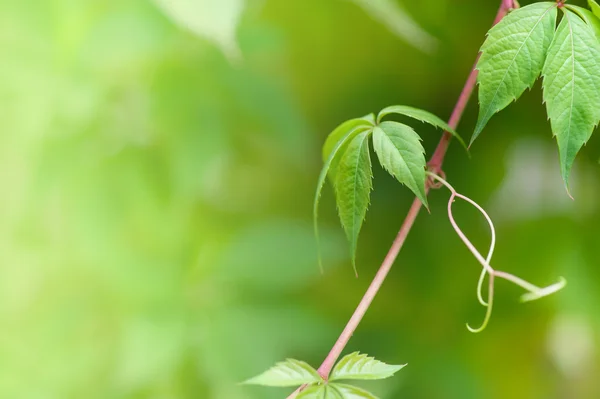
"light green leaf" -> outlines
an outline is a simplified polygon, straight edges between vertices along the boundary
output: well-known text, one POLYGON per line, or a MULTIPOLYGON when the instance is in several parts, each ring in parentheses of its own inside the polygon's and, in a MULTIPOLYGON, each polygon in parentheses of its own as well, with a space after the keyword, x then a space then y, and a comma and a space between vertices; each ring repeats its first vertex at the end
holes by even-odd
POLYGON ((340 392, 332 387, 331 384, 326 384, 322 385, 314 385, 307 388, 300 393, 295 399, 346 399, 340 392))
POLYGON ((361 118, 348 121, 342 124, 331 133, 329 137, 333 137, 331 141, 327 140, 325 145, 323 155, 328 154, 318 179, 317 186, 313 204, 313 219, 315 239, 317 243, 318 259, 320 269, 323 270, 320 246, 318 226, 318 207, 323 187, 325 183, 327 176, 330 175, 335 185, 335 177, 338 164, 346 149, 346 145, 359 133, 369 131, 370 127, 368 123, 368 119, 361 118), (331 149, 325 149, 325 148, 331 145, 331 149), (332 168, 336 169, 332 172, 332 168))
POLYGON ((334 368, 330 377, 329 381, 350 379, 367 380, 384 379, 390 377, 407 365, 389 365, 379 361, 365 354, 361 354, 357 351, 341 359, 334 368))
POLYGON ((445 122, 440 118, 430 112, 420 109, 407 106, 398 105, 394 106, 385 107, 378 115, 377 122, 378 123, 386 116, 393 113, 410 117, 419 121, 431 124, 433 126, 441 129, 450 133, 466 148, 466 144, 460 135, 445 122))
POLYGON ((373 129, 373 145, 382 166, 401 183, 405 185, 412 190, 425 206, 428 206, 425 188, 425 183, 426 177, 425 173, 426 161, 424 155, 424 150, 421 144, 419 135, 409 126, 395 122, 385 121, 373 129))
MULTIPOLYGON (((327 162, 328 158, 338 142, 346 136, 350 131, 354 131, 355 136, 360 131, 368 130, 373 127, 375 123, 375 118, 374 114, 370 114, 364 117, 352 119, 344 122, 331 132, 327 138, 323 147, 322 152, 323 162, 327 162), (358 129, 362 127, 364 129, 358 129)), ((329 175, 332 179, 334 178, 338 160, 334 158, 329 169, 329 175)), ((343 145, 340 149, 343 154, 343 145)))
POLYGON ((292 359, 287 359, 286 361, 278 363, 276 365, 257 377, 251 378, 243 383, 247 384, 269 386, 280 387, 297 386, 305 384, 313 384, 323 382, 322 378, 317 371, 305 362, 292 359))
POLYGON ((331 388, 339 392, 342 398, 347 399, 378 399, 376 396, 365 390, 351 385, 335 383, 336 384, 330 384, 331 388))
POLYGON ((240 58, 240 51, 237 43, 236 36, 237 26, 242 15, 245 5, 245 0, 155 0, 156 4, 175 22, 198 35, 208 39, 212 41, 220 47, 224 53, 232 59, 240 58))
POLYGON ((385 26, 393 33, 421 51, 427 52, 431 52, 437 47, 437 40, 419 26, 398 4, 395 0, 352 0, 358 5, 364 9, 373 18, 385 26))
POLYGON ((531 88, 542 70, 547 52, 555 31, 557 12, 557 4, 552 2, 541 2, 532 4, 512 11, 490 30, 481 50, 481 56, 477 64, 480 108, 478 121, 472 138, 471 143, 476 139, 493 115, 503 109, 520 96, 527 88, 531 88))
POLYGON ((584 8, 578 6, 570 5, 566 5, 567 8, 573 11, 579 15, 586 23, 586 24, 592 28, 599 41, 600 39, 600 19, 590 11, 584 8))
POLYGON ((600 18, 600 5, 594 0, 588 0, 588 3, 593 13, 596 17, 600 18))
POLYGON ((342 225, 350 242, 353 266, 356 273, 356 264, 355 259, 358 236, 369 204, 370 192, 372 188, 372 170, 368 142, 371 131, 366 131, 358 134, 348 145, 340 161, 335 178, 335 186, 337 205, 342 225))
POLYGON ((569 191, 569 175, 577 153, 590 137, 600 118, 600 44, 593 31, 583 20, 571 11, 563 8, 564 16, 558 27, 555 37, 548 51, 548 56, 543 68, 543 94, 551 124, 553 133, 557 138, 562 177, 569 191))

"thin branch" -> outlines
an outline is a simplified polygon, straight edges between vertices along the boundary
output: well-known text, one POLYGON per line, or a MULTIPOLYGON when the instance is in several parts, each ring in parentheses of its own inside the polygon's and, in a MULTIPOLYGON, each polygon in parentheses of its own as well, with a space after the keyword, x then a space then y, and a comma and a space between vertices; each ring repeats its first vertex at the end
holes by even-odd
MULTIPOLYGON (((327 379, 335 363, 352 336, 386 278, 416 219, 422 206, 422 202, 415 198, 401 227, 398 234, 373 280, 343 331, 318 370, 323 378, 327 379)), ((477 77, 476 60, 452 113, 448 123, 453 129, 457 127, 476 84, 477 77)), ((440 173, 443 163, 452 135, 445 131, 429 163, 429 170, 435 173, 440 173)), ((518 7, 513 0, 502 0, 501 4, 493 24, 497 23, 512 9, 518 7)), ((306 386, 301 386, 286 399, 294 399, 306 386)), ((426 195, 429 191, 429 186, 426 186, 426 195)))

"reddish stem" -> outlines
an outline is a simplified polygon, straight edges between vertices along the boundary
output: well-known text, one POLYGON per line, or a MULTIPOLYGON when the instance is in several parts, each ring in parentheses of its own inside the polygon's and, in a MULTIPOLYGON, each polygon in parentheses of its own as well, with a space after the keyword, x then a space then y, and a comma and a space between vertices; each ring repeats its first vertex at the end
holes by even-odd
MULTIPOLYGON (((386 278, 416 219, 422 206, 422 202, 415 198, 399 231, 381 266, 346 326, 318 370, 322 377, 327 380, 334 365, 357 328, 386 278)), ((456 104, 448 123, 454 130, 457 126, 475 86, 478 71, 473 67, 456 104)), ((428 164, 430 170, 434 173, 440 173, 446 152, 452 135, 445 131, 436 149, 428 164)), ((516 8, 513 0, 503 0, 494 21, 494 25, 502 19, 512 8, 516 8)), ((306 387, 302 386, 286 399, 292 399, 306 387)), ((430 188, 428 184, 425 190, 427 194, 430 188)))

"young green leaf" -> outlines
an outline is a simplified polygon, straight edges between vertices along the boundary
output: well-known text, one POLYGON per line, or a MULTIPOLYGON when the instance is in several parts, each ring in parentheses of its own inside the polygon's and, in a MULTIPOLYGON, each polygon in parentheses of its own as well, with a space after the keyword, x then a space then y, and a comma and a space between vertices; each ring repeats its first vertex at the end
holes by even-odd
POLYGON ((407 365, 389 365, 379 361, 365 354, 361 354, 357 351, 341 359, 334 368, 330 377, 329 381, 350 379, 367 380, 384 379, 390 377, 407 365))
MULTIPOLYGON (((345 122, 338 126, 328 137, 322 149, 323 162, 327 162, 330 154, 335 148, 337 143, 345 137, 349 133, 355 135, 362 131, 371 129, 375 123, 375 118, 374 114, 370 114, 364 117, 352 119, 345 122)), ((335 176, 337 168, 337 164, 339 163, 339 157, 334 157, 330 165, 328 174, 332 182, 335 182, 335 176)), ((345 149, 345 145, 342 145, 339 150, 340 151, 340 155, 344 153, 345 149)))
POLYGON ((245 381, 244 384, 261 385, 266 386, 283 387, 296 386, 306 384, 312 384, 324 382, 322 378, 316 370, 306 363, 293 359, 287 359, 286 361, 278 363, 276 365, 260 375, 245 381))
POLYGON ((397 105, 395 106, 390 106, 385 108, 378 114, 377 123, 380 123, 383 118, 388 115, 393 113, 406 116, 427 123, 450 133, 466 148, 466 145, 461 136, 445 122, 435 115, 427 111, 407 106, 397 105))
POLYGON ((424 150, 421 144, 419 135, 409 126, 396 122, 384 121, 373 129, 373 145, 382 166, 401 183, 406 185, 421 201, 426 206, 428 206, 425 190, 425 173, 426 161, 424 155, 424 150))
POLYGON ((481 56, 477 64, 478 76, 480 112, 471 143, 476 139, 493 115, 503 109, 519 97, 527 88, 531 88, 542 70, 547 52, 555 31, 557 12, 557 4, 552 2, 541 2, 532 4, 512 11, 490 30, 486 39, 481 48, 481 56))
POLYGON ((335 177, 335 186, 337 205, 342 225, 350 242, 353 266, 356 273, 356 265, 355 258, 358 236, 368 207, 372 185, 372 169, 368 141, 372 131, 364 131, 355 136, 349 143, 340 161, 335 177))
POLYGON ((328 175, 334 180, 335 172, 331 172, 332 168, 336 168, 343 153, 346 148, 346 144, 352 140, 356 135, 362 132, 368 131, 371 127, 367 124, 368 120, 360 119, 354 119, 346 122, 341 125, 332 132, 329 137, 334 137, 331 142, 328 139, 325 145, 323 154, 327 156, 319 177, 313 204, 313 220, 315 237, 317 244, 318 260, 321 271, 323 270, 320 248, 318 226, 318 206, 324 184, 328 175), (330 144, 332 148, 326 150, 330 144))
POLYGON ((600 19, 590 11, 584 8, 578 6, 570 5, 566 5, 567 8, 576 13, 586 22, 586 24, 592 28, 598 40, 600 40, 600 19))
POLYGON ((336 384, 330 384, 330 386, 340 393, 344 399, 378 399, 376 396, 367 391, 357 387, 351 385, 335 383, 336 384))
POLYGON ((588 0, 588 3, 593 13, 596 17, 600 18, 600 5, 594 0, 588 0))
POLYGON ((557 138, 562 177, 569 191, 569 175, 577 153, 590 137, 596 124, 600 119, 600 44, 593 31, 581 18, 571 11, 563 8, 564 16, 559 25, 552 43, 548 51, 548 56, 543 68, 543 94, 551 124, 553 133, 557 138))

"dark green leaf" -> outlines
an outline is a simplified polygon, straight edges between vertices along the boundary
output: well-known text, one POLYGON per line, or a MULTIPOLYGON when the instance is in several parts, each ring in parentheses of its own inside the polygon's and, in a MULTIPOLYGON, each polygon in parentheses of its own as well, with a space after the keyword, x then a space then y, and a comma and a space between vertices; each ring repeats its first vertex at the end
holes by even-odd
POLYGON ((553 132, 557 139, 558 144, 562 176, 566 186, 569 191, 569 175, 577 153, 590 137, 596 125, 600 119, 600 44, 593 31, 581 18, 571 11, 563 8, 564 16, 558 27, 555 37, 548 51, 548 55, 543 70, 544 79, 543 84, 543 93, 553 132))
POLYGON ((478 121, 472 138, 471 143, 476 139, 493 115, 503 109, 520 96, 526 88, 531 88, 542 70, 547 52, 555 31, 557 12, 557 4, 550 2, 541 2, 532 4, 512 11, 490 30, 481 50, 481 56, 477 65, 478 73, 480 111, 478 121))
POLYGON ((402 184, 404 184, 415 193, 425 206, 427 206, 427 199, 425 189, 425 183, 426 177, 425 173, 426 161, 424 155, 424 150, 421 144, 419 135, 409 126, 395 122, 385 121, 373 129, 373 143, 380 162, 383 167, 402 184))

